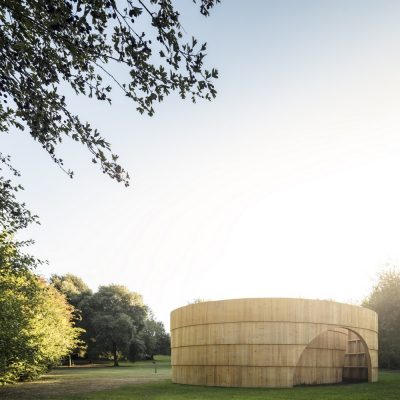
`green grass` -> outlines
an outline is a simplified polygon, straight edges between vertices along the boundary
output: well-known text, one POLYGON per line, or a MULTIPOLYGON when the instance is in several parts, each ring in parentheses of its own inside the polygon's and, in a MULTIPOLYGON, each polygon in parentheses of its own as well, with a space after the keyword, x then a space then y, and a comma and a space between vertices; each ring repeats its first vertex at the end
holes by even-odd
POLYGON ((157 374, 155 372, 155 365, 150 361, 144 361, 132 363, 126 362, 120 362, 120 367, 114 367, 111 363, 94 364, 92 367, 89 365, 69 367, 60 367, 55 369, 45 376, 44 379, 53 380, 59 379, 64 381, 71 380, 100 379, 129 379, 133 378, 137 379, 170 378, 171 373, 170 360, 170 356, 158 356, 154 359, 156 360, 157 374))
POLYGON ((320 400, 400 400, 400 372, 381 372, 379 376, 379 382, 372 384, 365 383, 353 384, 331 385, 311 387, 300 387, 289 389, 268 389, 222 388, 181 385, 171 383, 169 359, 165 357, 157 357, 157 375, 154 371, 154 365, 150 362, 139 362, 134 364, 124 363, 118 369, 105 365, 90 367, 57 368, 35 383, 26 383, 6 388, 0 388, 0 399, 12 399, 31 400, 36 399, 77 400, 203 400, 320 400))
POLYGON ((182 400, 186 399, 199 400, 272 400, 276 399, 283 400, 308 400, 312 399, 319 400, 375 400, 379 399, 390 400, 400 400, 400 373, 394 373, 386 372, 380 374, 380 382, 373 384, 353 384, 311 387, 301 387, 290 389, 257 389, 235 388, 219 388, 190 386, 173 384, 168 381, 149 384, 131 385, 119 388, 111 392, 105 391, 74 397, 74 399, 85 400, 126 400, 130 399, 157 400, 182 400))

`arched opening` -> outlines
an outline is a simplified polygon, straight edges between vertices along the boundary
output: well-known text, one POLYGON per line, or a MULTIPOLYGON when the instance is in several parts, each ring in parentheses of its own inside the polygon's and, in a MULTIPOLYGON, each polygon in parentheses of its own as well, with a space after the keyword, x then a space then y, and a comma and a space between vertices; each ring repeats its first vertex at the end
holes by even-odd
POLYGON ((343 382, 356 382, 371 381, 371 362, 368 348, 364 340, 355 332, 351 330, 348 330, 347 346, 344 360, 343 373, 343 382))
POLYGON ((309 385, 328 384, 344 382, 361 382, 370 380, 371 363, 368 348, 364 340, 355 332, 346 328, 333 328, 325 331, 320 334, 311 341, 304 350, 301 355, 295 369, 293 380, 293 385, 309 385))

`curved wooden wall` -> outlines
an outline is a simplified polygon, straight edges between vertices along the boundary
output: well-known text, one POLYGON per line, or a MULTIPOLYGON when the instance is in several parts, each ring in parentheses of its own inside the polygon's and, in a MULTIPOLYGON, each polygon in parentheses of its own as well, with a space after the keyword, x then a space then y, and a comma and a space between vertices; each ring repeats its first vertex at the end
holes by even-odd
POLYGON ((215 386, 258 387, 290 387, 297 384, 315 384, 340 382, 344 379, 364 379, 366 374, 369 382, 377 381, 377 351, 378 347, 377 326, 377 314, 370 310, 356 306, 329 301, 298 299, 262 298, 260 299, 241 299, 205 302, 190 305, 176 309, 171 314, 172 380, 176 383, 215 386), (362 346, 356 351, 351 351, 354 346, 362 346), (360 345, 351 345, 351 341, 360 345))

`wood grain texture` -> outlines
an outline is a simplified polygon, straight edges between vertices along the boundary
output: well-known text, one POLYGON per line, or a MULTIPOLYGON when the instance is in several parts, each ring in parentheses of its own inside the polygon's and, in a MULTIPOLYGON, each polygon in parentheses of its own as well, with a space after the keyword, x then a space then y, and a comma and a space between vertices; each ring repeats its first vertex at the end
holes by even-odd
POLYGON ((197 303, 176 309, 171 314, 172 380, 177 383, 216 386, 259 387, 288 387, 301 384, 317 384, 341 382, 343 380, 366 380, 373 382, 377 380, 378 318, 375 312, 361 307, 329 301, 279 298, 263 298, 259 299, 237 299, 197 303))

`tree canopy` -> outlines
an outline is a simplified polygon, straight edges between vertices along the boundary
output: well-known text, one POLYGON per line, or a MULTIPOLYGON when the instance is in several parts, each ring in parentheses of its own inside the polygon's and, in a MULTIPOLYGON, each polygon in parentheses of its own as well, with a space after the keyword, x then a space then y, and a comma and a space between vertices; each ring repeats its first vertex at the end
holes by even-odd
POLYGON ((74 348, 78 345, 81 330, 76 328, 73 323, 73 307, 68 304, 64 296, 42 279, 33 274, 30 269, 36 262, 32 257, 24 255, 19 248, 19 244, 14 242, 10 237, 3 233, 0 237, 0 384, 33 378, 42 373, 49 367, 57 363, 74 348))
POLYGON ((124 286, 120 285, 109 285, 107 286, 101 286, 97 292, 92 296, 84 300, 81 306, 85 314, 89 318, 90 334, 90 342, 93 343, 91 351, 99 355, 108 353, 112 354, 115 366, 118 366, 118 360, 121 353, 127 354, 131 342, 137 338, 139 333, 144 327, 148 309, 144 304, 142 298, 138 293, 132 292, 124 286))
MULTIPOLYGON (((100 165, 102 171, 113 179, 128 185, 130 176, 118 162, 118 156, 112 153, 110 145, 92 125, 70 111, 65 94, 65 85, 69 86, 75 93, 111 103, 111 89, 116 88, 135 103, 138 112, 154 115, 154 102, 160 102, 174 90, 183 98, 189 97, 193 102, 200 98, 210 100, 216 96, 214 81, 219 74, 215 68, 207 69, 204 65, 207 45, 194 38, 187 40, 180 22, 180 16, 171 0, 55 0, 50 2, 43 0, 0 0, 0 132, 9 132, 12 127, 29 133, 34 140, 40 143, 53 160, 72 177, 73 172, 64 166, 63 160, 57 156, 57 146, 67 137, 84 145, 89 151, 92 161, 100 165), (113 75, 113 63, 125 68, 126 74, 113 75)), ((0 223, 9 231, 22 228, 37 218, 16 200, 16 193, 22 188, 4 176, 0 176, 0 223)), ((208 17, 210 9, 220 0, 198 0, 201 14, 208 17)), ((18 175, 18 171, 13 168, 7 155, 0 153, 0 163, 14 175, 18 175)))
POLYGON ((170 336, 166 333, 165 328, 162 322, 158 321, 151 317, 146 320, 144 328, 141 335, 146 353, 152 360, 155 355, 162 354, 170 354, 170 336))
POLYGON ((59 275, 55 274, 51 275, 49 282, 61 293, 64 294, 68 301, 73 307, 78 308, 80 303, 86 296, 92 296, 92 291, 86 283, 82 279, 77 276, 70 273, 63 275, 59 275))

